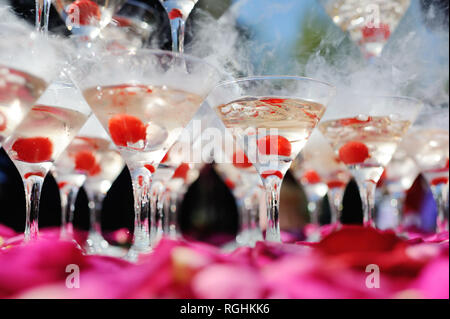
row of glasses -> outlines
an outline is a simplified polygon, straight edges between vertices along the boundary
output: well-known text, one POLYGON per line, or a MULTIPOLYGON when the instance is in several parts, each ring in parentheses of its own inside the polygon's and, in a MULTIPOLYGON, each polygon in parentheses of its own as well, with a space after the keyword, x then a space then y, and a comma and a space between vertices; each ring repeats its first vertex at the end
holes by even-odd
POLYGON ((449 176, 449 112, 448 108, 443 108, 445 109, 425 112, 419 116, 413 128, 408 135, 407 139, 408 143, 406 146, 409 156, 413 158, 421 173, 425 178, 430 186, 432 193, 437 205, 438 211, 436 225, 438 232, 449 230, 449 219, 446 207, 448 200, 449 176))

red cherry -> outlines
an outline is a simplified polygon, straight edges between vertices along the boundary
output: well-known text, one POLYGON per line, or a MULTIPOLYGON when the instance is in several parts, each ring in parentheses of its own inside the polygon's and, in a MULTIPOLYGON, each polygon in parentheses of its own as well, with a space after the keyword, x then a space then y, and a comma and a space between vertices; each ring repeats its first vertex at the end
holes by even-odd
POLYGON ((344 163, 349 165, 354 164, 358 164, 364 162, 369 157, 369 150, 367 146, 363 143, 356 141, 349 141, 339 149, 339 157, 344 163))
POLYGON ((347 185, 343 182, 338 180, 332 180, 327 183, 328 188, 330 189, 337 188, 341 188, 346 186, 347 185))
POLYGON ((280 171, 270 170, 266 170, 268 171, 264 171, 261 175, 262 178, 265 179, 270 176, 276 176, 280 179, 284 178, 283 177, 283 175, 280 171))
POLYGON ((89 171, 89 173, 88 171, 89 176, 93 176, 98 175, 101 171, 101 166, 99 164, 95 164, 89 171))
POLYGON ((45 176, 44 173, 40 172, 28 172, 30 173, 26 173, 24 176, 25 180, 26 179, 31 176, 36 176, 43 177, 45 176))
POLYGON ((448 177, 438 177, 436 178, 435 178, 429 183, 433 186, 439 185, 441 184, 445 184, 449 182, 448 177))
POLYGON ((372 121, 372 117, 369 116, 367 119, 368 120, 361 120, 356 117, 352 118, 346 118, 338 120, 338 121, 341 126, 347 126, 357 124, 367 123, 371 121, 372 121))
POLYGON ((225 181, 226 186, 231 190, 233 190, 235 187, 235 185, 233 181, 228 178, 225 181))
POLYGON ((245 153, 241 150, 237 150, 233 155, 233 165, 238 168, 242 168, 243 169, 248 168, 252 166, 252 163, 249 162, 248 158, 245 153))
POLYGON ((372 26, 364 26, 361 30, 363 38, 367 40, 376 40, 381 39, 386 40, 389 38, 390 34, 390 30, 389 25, 381 23, 380 23, 378 27, 372 26))
POLYGON ((287 157, 291 155, 291 145, 289 141, 285 137, 277 135, 268 135, 259 139, 257 143, 258 145, 259 152, 264 155, 274 155, 285 156, 287 157))
POLYGON ((110 119, 108 126, 111 137, 114 143, 119 146, 127 146, 129 142, 132 144, 142 140, 146 140, 146 127, 139 118, 126 114, 117 114, 110 119))
POLYGON ((149 164, 146 164, 143 166, 153 174, 155 171, 155 170, 154 166, 149 164))
POLYGON ((172 20, 176 18, 181 18, 183 17, 182 12, 178 9, 175 8, 171 10, 168 14, 170 20, 172 20))
POLYGON ((49 138, 43 137, 35 137, 31 138, 19 138, 13 143, 12 150, 16 152, 16 158, 22 161, 32 163, 38 163, 48 161, 50 160, 53 152, 53 147, 52 143, 49 138))
POLYGON ((77 0, 71 4, 70 4, 67 10, 67 14, 71 17, 73 23, 77 22, 77 18, 79 18, 79 25, 88 25, 95 20, 99 21, 101 17, 101 12, 98 6, 94 1, 88 0, 77 0))
POLYGON ((316 184, 322 181, 318 173, 314 170, 307 170, 303 175, 302 180, 304 180, 309 184, 316 184))
POLYGON ((88 172, 92 169, 93 169, 97 162, 96 161, 96 157, 91 153, 93 152, 88 151, 84 150, 86 151, 79 151, 75 156, 75 169, 78 170, 88 172))
POLYGON ((187 178, 187 174, 190 168, 188 164, 184 163, 183 163, 178 166, 178 167, 175 171, 172 177, 173 178, 178 178, 185 179, 187 178))

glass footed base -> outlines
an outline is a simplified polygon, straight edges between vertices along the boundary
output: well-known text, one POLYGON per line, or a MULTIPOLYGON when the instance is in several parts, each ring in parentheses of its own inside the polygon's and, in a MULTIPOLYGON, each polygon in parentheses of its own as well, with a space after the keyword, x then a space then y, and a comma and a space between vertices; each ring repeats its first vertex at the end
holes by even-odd
POLYGON ((102 235, 95 233, 90 233, 86 241, 84 249, 87 255, 101 255, 106 256, 117 257, 121 258, 126 255, 126 250, 122 248, 113 246, 108 243, 103 237, 102 235))
POLYGON ((246 230, 236 235, 236 240, 228 243, 223 246, 222 245, 222 250, 226 252, 231 252, 240 247, 255 247, 256 243, 259 241, 264 241, 263 236, 261 231, 259 230, 246 230))

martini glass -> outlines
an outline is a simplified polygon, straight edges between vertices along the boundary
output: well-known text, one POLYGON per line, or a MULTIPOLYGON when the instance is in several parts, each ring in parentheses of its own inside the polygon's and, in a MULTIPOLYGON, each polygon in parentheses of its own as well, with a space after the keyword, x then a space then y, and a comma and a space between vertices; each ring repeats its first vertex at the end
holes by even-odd
POLYGON ((52 41, 44 41, 40 35, 35 33, 31 33, 25 29, 12 27, 7 25, 0 26, 0 146, 13 132, 29 111, 38 98, 43 94, 49 83, 57 74, 58 68, 57 62, 59 58, 52 41))
POLYGON ((40 193, 45 176, 55 162, 63 152, 89 117, 91 111, 88 107, 84 107, 76 100, 71 99, 66 93, 75 88, 69 87, 63 82, 53 82, 33 107, 11 136, 5 141, 4 148, 18 170, 24 183, 26 199, 26 217, 25 240, 37 239, 38 233, 38 218, 40 193))
POLYGON ((221 73, 207 63, 195 58, 165 51, 139 49, 137 50, 118 50, 89 55, 76 61, 76 66, 73 70, 72 76, 81 89, 86 100, 120 152, 131 173, 135 202, 135 218, 134 241, 130 254, 130 259, 137 258, 139 252, 150 251, 149 222, 149 192, 152 175, 168 150, 178 138, 183 129, 191 119, 210 90, 221 78, 221 73))
MULTIPOLYGON (((67 27, 74 35, 83 37, 89 39, 93 39, 97 37, 102 29, 111 22, 114 15, 127 0, 53 0, 53 4, 61 17, 64 20, 67 27)), ((51 0, 35 0, 38 2, 40 1, 51 2, 51 0)), ((43 20, 48 22, 48 16, 43 20)), ((48 9, 45 13, 48 14, 48 9)))
POLYGON ((162 5, 166 11, 168 15, 170 22, 172 38, 172 51, 177 52, 184 52, 184 44, 185 22, 198 0, 159 0, 162 5))
POLYGON ((327 114, 327 120, 322 121, 319 127, 322 133, 328 140, 335 151, 336 156, 346 165, 357 182, 362 199, 364 211, 364 225, 375 227, 374 218, 374 195, 376 187, 385 167, 389 163, 401 140, 415 119, 422 106, 421 102, 415 99, 404 97, 387 96, 383 97, 353 96, 350 100, 348 95, 338 102, 333 112, 327 114))
MULTIPOLYGON (((65 146, 57 146, 53 148, 53 135, 47 138, 31 140, 26 136, 20 139, 20 135, 35 135, 29 131, 33 129, 38 135, 44 127, 38 127, 30 126, 30 122, 34 122, 35 115, 41 111, 30 111, 31 107, 35 104, 37 99, 43 94, 52 79, 58 75, 62 54, 60 49, 64 44, 58 47, 52 39, 43 39, 41 35, 33 33, 29 33, 23 28, 18 29, 4 25, 0 29, 0 142, 5 142, 5 150, 11 150, 14 144, 16 149, 8 155, 15 159, 15 164, 19 169, 23 179, 27 198, 27 218, 25 232, 25 240, 37 237, 37 218, 40 188, 46 172, 53 161, 65 146), (45 143, 45 154, 39 152, 39 143, 45 143), (38 170, 27 171, 26 167, 39 166, 38 170), (45 159, 46 167, 41 169, 39 162, 45 159), (26 161, 20 161, 19 157, 32 163, 29 166, 26 161), (38 175, 29 175, 34 171, 38 175), (34 145, 33 141, 41 141, 34 145), (13 143, 19 139, 18 144, 13 143)), ((67 131, 62 138, 56 137, 56 139, 69 139, 72 128, 71 123, 67 123, 67 131)), ((49 134, 53 132, 53 119, 49 119, 45 124, 49 134)), ((73 125, 77 126, 78 122, 74 118, 73 125)), ((50 112, 48 117, 52 117, 50 112)))
POLYGON ((409 149, 409 154, 413 157, 421 172, 429 184, 438 207, 437 226, 437 231, 448 231, 449 227, 448 216, 446 216, 446 203, 448 199, 449 175, 449 133, 448 129, 449 121, 449 113, 448 108, 438 111, 421 114, 410 134, 409 138, 414 141, 412 145, 409 149))
POLYGON ((390 36, 397 26, 400 20, 410 5, 410 0, 397 0, 393 1, 387 0, 319 0, 334 23, 340 27, 344 32, 348 32, 350 37, 359 47, 366 58, 376 57, 380 56, 383 48, 390 36))
POLYGON ((420 172, 420 171, 413 158, 409 154, 408 149, 415 149, 416 147, 414 139, 411 139, 411 131, 407 133, 399 145, 391 160, 385 169, 385 175, 384 186, 389 196, 391 205, 394 209, 398 222, 397 224, 401 229, 402 225, 402 220, 403 204, 405 199, 406 193, 411 187, 420 172))
POLYGON ((245 78, 234 81, 225 82, 217 86, 207 99, 208 104, 214 109, 226 127, 232 134, 250 162, 254 165, 262 179, 266 191, 268 223, 266 234, 266 240, 280 242, 279 213, 279 200, 281 183, 294 158, 298 155, 325 111, 326 106, 334 94, 334 87, 326 83, 307 78, 284 76, 262 76, 245 78))

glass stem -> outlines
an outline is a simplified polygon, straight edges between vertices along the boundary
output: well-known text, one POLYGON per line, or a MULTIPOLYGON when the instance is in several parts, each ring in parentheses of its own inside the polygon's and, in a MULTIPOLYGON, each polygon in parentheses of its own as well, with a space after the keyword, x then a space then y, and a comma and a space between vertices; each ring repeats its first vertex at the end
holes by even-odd
POLYGON ((78 187, 71 187, 68 191, 62 189, 60 190, 61 206, 61 222, 60 239, 73 239, 73 222, 75 207, 75 203, 79 189, 78 187))
POLYGON ((132 182, 134 199, 135 223, 134 221, 134 233, 133 248, 139 251, 146 251, 150 249, 149 218, 149 192, 151 181, 151 173, 145 168, 139 168, 135 169, 131 169, 130 172, 132 178, 132 182))
POLYGON ((432 193, 437 205, 438 211, 436 225, 436 231, 438 232, 449 231, 449 220, 447 215, 446 217, 446 204, 448 193, 449 186, 447 182, 447 184, 439 184, 431 187, 432 193))
POLYGON ((371 181, 357 181, 359 191, 362 202, 363 210, 363 223, 365 226, 377 228, 374 220, 375 200, 375 196, 376 184, 371 181))
POLYGON ((281 242, 280 230, 279 219, 279 205, 280 191, 282 180, 274 176, 269 176, 264 180, 264 184, 266 192, 267 214, 267 220, 266 241, 277 242, 281 242))
POLYGON ((26 241, 37 240, 39 233, 38 221, 39 209, 39 205, 42 186, 44 179, 43 177, 32 175, 25 179, 24 183, 26 199, 26 220, 24 236, 24 240, 26 241))
POLYGON ((185 25, 185 21, 181 18, 170 19, 171 32, 172 38, 172 51, 182 53, 184 52, 184 45, 185 25))
POLYGON ((178 238, 180 234, 178 224, 178 206, 181 200, 181 193, 179 192, 171 192, 169 195, 169 223, 168 221, 169 227, 169 234, 170 238, 174 239, 178 238))
POLYGON ((87 194, 89 202, 88 204, 90 211, 90 223, 89 234, 95 235, 99 238, 102 237, 101 222, 101 214, 102 210, 103 202, 105 196, 106 195, 98 192, 89 192, 88 190, 87 194))
POLYGON ((236 237, 236 242, 240 245, 244 245, 244 246, 248 245, 248 232, 250 224, 250 215, 249 217, 250 212, 247 206, 246 199, 247 198, 244 198, 238 202, 239 226, 238 233, 236 237))
POLYGON ((45 35, 49 34, 48 33, 49 11, 50 13, 51 0, 35 0, 36 12, 35 24, 37 32, 41 32, 45 35))
POLYGON ((336 187, 334 188, 330 188, 328 192, 328 200, 331 213, 331 224, 335 224, 339 226, 341 223, 342 204, 343 196, 345 189, 345 188, 336 187))
POLYGON ((162 235, 163 229, 163 225, 162 225, 164 214, 163 208, 164 208, 162 197, 164 191, 164 187, 160 181, 156 181, 152 184, 150 200, 151 214, 150 223, 151 221, 150 228, 150 233, 151 245, 154 246, 158 243, 162 235))

